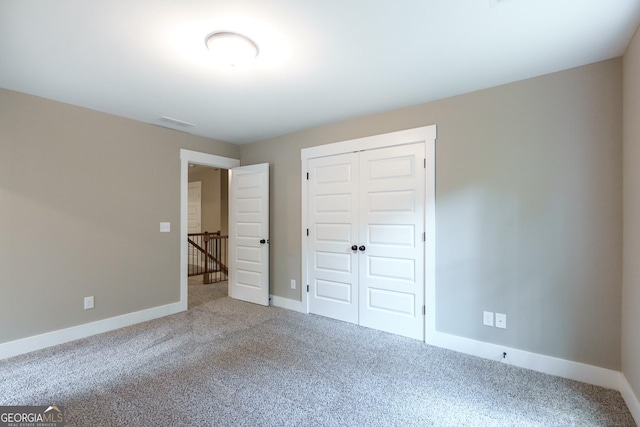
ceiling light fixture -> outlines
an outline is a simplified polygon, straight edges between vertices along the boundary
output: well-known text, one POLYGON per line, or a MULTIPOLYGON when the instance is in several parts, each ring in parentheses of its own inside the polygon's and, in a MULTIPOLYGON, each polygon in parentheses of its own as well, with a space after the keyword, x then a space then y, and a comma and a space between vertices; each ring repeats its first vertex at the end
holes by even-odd
POLYGON ((205 44, 217 63, 233 66, 246 64, 257 57, 259 50, 257 44, 246 36, 234 32, 224 31, 210 33, 205 39, 205 44))

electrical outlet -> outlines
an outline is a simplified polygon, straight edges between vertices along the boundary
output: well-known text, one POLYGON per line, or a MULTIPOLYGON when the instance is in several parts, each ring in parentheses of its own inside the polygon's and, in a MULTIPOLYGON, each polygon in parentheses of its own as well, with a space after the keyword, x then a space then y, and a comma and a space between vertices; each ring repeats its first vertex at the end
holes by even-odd
POLYGON ((84 297, 84 308, 85 310, 94 308, 94 296, 84 297))
POLYGON ((483 311, 483 325, 488 326, 494 326, 494 313, 492 312, 483 311))
POLYGON ((506 314, 498 313, 496 313, 495 316, 495 323, 497 328, 501 328, 506 329, 506 314))
POLYGON ((171 227, 171 223, 169 222, 160 222, 160 232, 170 232, 171 227))
POLYGON ((297 280, 293 279, 291 281, 291 289, 296 289, 296 281, 297 280))

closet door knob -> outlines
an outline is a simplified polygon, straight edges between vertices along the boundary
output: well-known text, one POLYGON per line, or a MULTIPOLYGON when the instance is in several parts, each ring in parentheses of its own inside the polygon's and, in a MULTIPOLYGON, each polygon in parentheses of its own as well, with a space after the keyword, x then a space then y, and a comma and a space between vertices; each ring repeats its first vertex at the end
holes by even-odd
POLYGON ((358 249, 357 245, 352 245, 351 248, 352 251, 357 251, 358 249))
POLYGON ((365 251, 366 247, 363 245, 362 244, 359 248, 360 251, 365 251))

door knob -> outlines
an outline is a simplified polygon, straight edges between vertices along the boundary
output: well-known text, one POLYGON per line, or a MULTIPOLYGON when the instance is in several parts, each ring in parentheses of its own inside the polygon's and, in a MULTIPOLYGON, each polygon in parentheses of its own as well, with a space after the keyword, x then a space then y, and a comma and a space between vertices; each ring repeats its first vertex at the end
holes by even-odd
POLYGON ((352 251, 357 251, 358 249, 357 245, 352 245, 351 248, 352 251))
POLYGON ((362 244, 359 248, 360 251, 365 251, 366 247, 363 245, 362 244))
POLYGON ((261 239, 260 242, 261 244, 265 244, 266 242, 266 240, 265 239, 261 239))

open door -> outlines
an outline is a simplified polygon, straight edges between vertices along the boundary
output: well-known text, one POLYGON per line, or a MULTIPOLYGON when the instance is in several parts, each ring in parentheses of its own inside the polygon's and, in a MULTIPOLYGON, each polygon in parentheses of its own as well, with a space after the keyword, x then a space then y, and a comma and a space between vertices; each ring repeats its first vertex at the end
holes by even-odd
POLYGON ((269 163, 238 167, 230 169, 229 184, 229 268, 228 291, 229 296, 236 299, 267 306, 269 305, 269 163))

